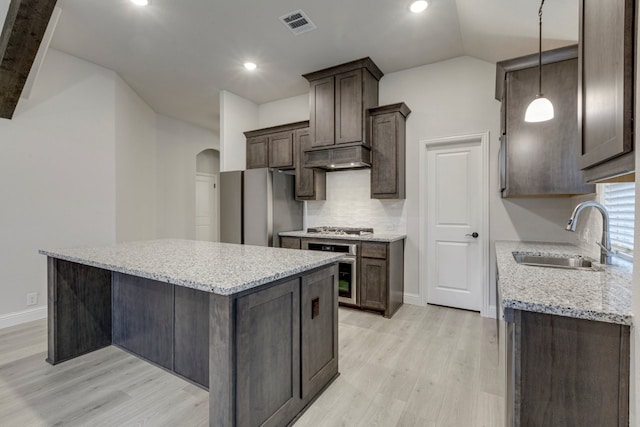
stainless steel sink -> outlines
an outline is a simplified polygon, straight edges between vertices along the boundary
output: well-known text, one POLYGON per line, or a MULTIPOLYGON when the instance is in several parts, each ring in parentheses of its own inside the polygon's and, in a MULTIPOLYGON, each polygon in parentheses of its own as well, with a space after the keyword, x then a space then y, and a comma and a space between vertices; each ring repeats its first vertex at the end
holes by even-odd
POLYGON ((539 254, 532 254, 513 252, 513 256, 517 263, 534 266, 583 270, 588 270, 597 271, 598 269, 591 260, 590 260, 578 255, 574 256, 558 256, 539 254))

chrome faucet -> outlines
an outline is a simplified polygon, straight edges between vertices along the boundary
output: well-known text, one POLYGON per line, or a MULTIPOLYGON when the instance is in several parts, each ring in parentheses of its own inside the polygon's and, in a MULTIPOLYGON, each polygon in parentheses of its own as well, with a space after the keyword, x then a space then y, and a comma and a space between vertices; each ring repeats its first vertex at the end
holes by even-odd
POLYGON ((612 257, 616 252, 612 250, 609 229, 609 215, 607 209, 600 203, 593 201, 587 201, 581 203, 576 206, 565 228, 568 231, 575 232, 578 218, 583 209, 589 207, 593 207, 599 210, 602 216, 603 220, 601 243, 597 243, 601 247, 600 264, 610 265, 612 262, 612 257))

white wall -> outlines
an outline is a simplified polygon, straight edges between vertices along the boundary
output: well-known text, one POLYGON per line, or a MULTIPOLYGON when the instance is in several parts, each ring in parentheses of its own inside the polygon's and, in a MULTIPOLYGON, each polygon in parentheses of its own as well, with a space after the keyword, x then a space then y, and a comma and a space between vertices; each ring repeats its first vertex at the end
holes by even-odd
POLYGON ((11 0, 0 0, 0 24, 3 24, 5 21, 7 13, 11 0))
POLYGON ((157 200, 157 237, 162 238, 180 238, 195 239, 195 193, 196 159, 197 154, 206 149, 213 149, 220 150, 220 142, 216 134, 206 129, 158 114, 156 119, 157 147, 156 168, 158 189, 157 200))
POLYGON ((156 114, 120 77, 116 76, 115 83, 115 114, 116 196, 116 238, 117 242, 152 239, 156 236, 156 114))
POLYGON ((258 105, 252 102, 227 91, 221 91, 220 96, 220 135, 221 171, 245 170, 246 166, 246 141, 243 132, 259 128, 258 121, 258 105))
POLYGON ((0 212, 0 317, 26 309, 26 293, 39 292, 39 305, 46 305, 46 258, 36 252, 41 248, 84 245, 106 244, 115 242, 115 123, 114 110, 115 97, 114 72, 57 51, 50 49, 30 100, 20 100, 13 120, 0 119, 0 198, 2 205, 0 212))
POLYGON ((308 94, 304 94, 299 96, 284 99, 262 104, 258 106, 258 128, 262 128, 301 121, 309 120, 309 112, 310 107, 308 94))

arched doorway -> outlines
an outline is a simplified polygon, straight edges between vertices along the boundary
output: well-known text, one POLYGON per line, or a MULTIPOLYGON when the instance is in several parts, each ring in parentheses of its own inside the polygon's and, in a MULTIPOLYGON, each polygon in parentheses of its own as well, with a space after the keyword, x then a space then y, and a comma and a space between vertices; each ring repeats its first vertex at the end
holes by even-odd
POLYGON ((219 241, 219 190, 218 185, 220 162, 219 152, 212 149, 206 149, 197 154, 196 159, 196 207, 195 212, 196 216, 195 220, 196 228, 196 240, 209 241, 219 241))

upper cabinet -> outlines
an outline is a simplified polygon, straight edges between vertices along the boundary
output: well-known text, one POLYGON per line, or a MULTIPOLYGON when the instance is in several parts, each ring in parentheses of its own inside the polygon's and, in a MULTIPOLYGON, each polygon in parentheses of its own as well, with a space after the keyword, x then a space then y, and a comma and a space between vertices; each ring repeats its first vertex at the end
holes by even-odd
POLYGON ((326 172, 321 169, 305 167, 304 162, 304 150, 311 148, 311 140, 309 126, 302 129, 297 129, 294 133, 295 184, 295 199, 300 201, 326 200, 326 172))
POLYGON ((308 128, 308 121, 303 121, 279 126, 244 132, 246 139, 246 169, 270 167, 277 169, 286 170, 295 168, 294 134, 297 129, 308 128))
POLYGON ((332 146, 338 144, 368 144, 367 109, 378 106, 378 81, 383 76, 382 72, 369 57, 308 74, 303 75, 310 83, 310 120, 311 148, 320 148, 332 146))
POLYGON ((404 199, 406 176, 405 167, 406 129, 406 119, 411 112, 405 103, 398 103, 369 109, 371 132, 371 155, 372 159, 371 178, 371 198, 384 199, 404 199))
POLYGON ((500 165, 502 197, 549 197, 570 196, 595 192, 595 186, 584 183, 584 178, 579 166, 575 148, 579 145, 579 136, 577 115, 578 63, 576 45, 543 53, 542 86, 544 95, 552 102, 555 112, 555 118, 547 122, 529 123, 524 121, 526 109, 538 92, 538 54, 531 55, 497 63, 496 98, 502 101, 500 165))
MULTIPOLYGON (((579 87, 578 97, 579 109, 579 119, 581 126, 580 167, 585 170, 586 179, 591 182, 602 181, 634 172, 634 137, 633 132, 634 98, 635 0, 580 0, 579 87)), ((627 179, 634 181, 633 175, 628 175, 627 179)))

